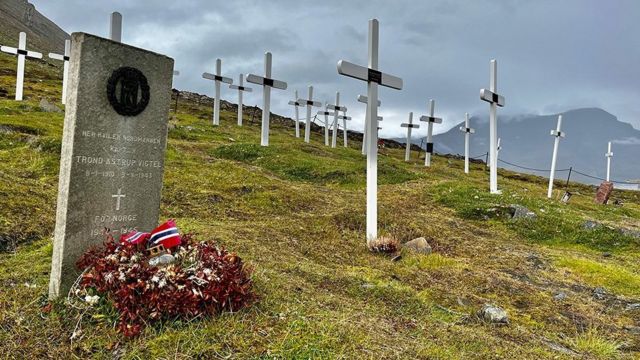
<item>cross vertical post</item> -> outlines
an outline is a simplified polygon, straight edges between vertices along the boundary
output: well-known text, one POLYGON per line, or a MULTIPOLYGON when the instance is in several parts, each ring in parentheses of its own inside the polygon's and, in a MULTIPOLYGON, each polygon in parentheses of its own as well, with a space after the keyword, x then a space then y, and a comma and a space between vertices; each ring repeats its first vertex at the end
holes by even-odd
POLYGON ((482 100, 490 103, 490 143, 489 156, 490 166, 490 192, 493 194, 499 194, 497 182, 497 157, 498 153, 497 146, 497 106, 504 107, 504 97, 497 94, 497 61, 493 58, 490 62, 490 89, 481 89, 480 94, 481 101, 482 100))
POLYGON ((606 181, 609 182, 610 181, 611 159, 613 156, 612 148, 612 144, 609 140, 608 145, 608 151, 605 155, 607 159, 606 177, 606 181))
POLYGON ((431 156, 434 150, 432 139, 433 131, 433 123, 442 123, 442 119, 434 117, 435 102, 432 98, 429 102, 429 116, 421 116, 420 121, 428 122, 428 131, 426 141, 425 166, 430 167, 431 165, 431 156))
POLYGON ((287 104, 294 106, 295 110, 294 124, 295 126, 295 137, 298 138, 300 137, 299 115, 299 106, 303 106, 302 105, 298 100, 298 92, 296 89, 294 92, 294 100, 288 102, 290 103, 287 104))
POLYGON ((344 147, 348 147, 348 137, 347 120, 351 120, 351 117, 347 116, 346 113, 347 109, 345 107, 345 109, 342 116, 340 117, 343 121, 343 137, 344 147))
POLYGON ((221 59, 216 59, 216 69, 215 74, 211 74, 206 72, 202 74, 203 78, 214 81, 215 87, 214 107, 213 114, 213 125, 216 126, 220 124, 219 116, 220 114, 220 88, 221 82, 223 82, 231 85, 233 81, 231 78, 221 76, 221 59))
POLYGON ((23 101, 24 74, 25 66, 25 62, 26 58, 34 58, 41 59, 43 54, 36 52, 26 50, 27 41, 26 32, 20 32, 19 37, 18 48, 15 48, 7 46, 0 46, 0 51, 6 53, 17 56, 16 90, 15 99, 17 101, 23 101))
POLYGON ((411 143, 411 139, 412 129, 415 128, 419 128, 419 125, 415 124, 413 124, 413 112, 409 112, 409 118, 408 123, 405 123, 401 124, 401 127, 407 127, 407 136, 406 141, 405 156, 405 160, 407 163, 410 159, 411 143))
POLYGON ((464 132, 465 138, 465 150, 464 148, 465 160, 464 171, 467 175, 469 172, 469 158, 470 142, 469 144, 471 134, 475 133, 475 130, 469 127, 469 114, 465 112, 465 122, 463 127, 460 127, 460 131, 464 132))
POLYGON ((243 92, 251 92, 253 88, 245 87, 243 84, 243 74, 239 74, 238 81, 238 85, 231 84, 229 87, 238 91, 238 108, 237 115, 238 113, 237 125, 242 127, 243 123, 243 92))
POLYGON ((65 105, 66 101, 65 97, 67 90, 67 86, 69 67, 70 54, 70 50, 71 40, 65 40, 65 46, 63 54, 50 53, 48 54, 49 58, 63 61, 63 79, 62 86, 61 103, 65 105))
MULTIPOLYGON (((367 130, 368 124, 367 126, 368 119, 366 115, 365 116, 365 124, 363 130, 362 151, 362 155, 366 155, 366 151, 367 147, 366 145, 367 137, 367 130)), ((367 104, 368 100, 367 96, 362 95, 358 95, 357 100, 357 101, 362 103, 367 104)), ((381 106, 381 102, 379 99, 377 102, 377 107, 381 106)), ((378 117, 379 121, 383 119, 380 117, 378 117)))
POLYGON ((308 99, 298 99, 297 101, 302 104, 306 104, 306 112, 305 133, 305 137, 304 141, 308 143, 310 142, 311 116, 312 107, 319 107, 323 104, 317 101, 313 101, 313 86, 308 86, 308 99))
POLYGON ((551 136, 555 136, 554 143, 552 158, 550 173, 548 190, 547 197, 551 199, 553 189, 557 158, 558 149, 559 145, 560 138, 565 136, 561 129, 562 119, 562 115, 559 115, 558 117, 556 130, 551 130, 551 136))

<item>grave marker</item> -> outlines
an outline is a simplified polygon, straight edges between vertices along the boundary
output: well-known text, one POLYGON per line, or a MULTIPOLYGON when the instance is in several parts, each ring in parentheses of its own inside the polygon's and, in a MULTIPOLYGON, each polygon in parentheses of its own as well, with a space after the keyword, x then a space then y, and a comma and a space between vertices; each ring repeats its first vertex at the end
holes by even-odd
POLYGON ((368 244, 377 239, 377 134, 377 121, 371 120, 378 118, 377 112, 378 96, 378 85, 389 87, 394 89, 401 90, 403 86, 402 79, 382 72, 378 70, 378 58, 379 26, 377 18, 369 21, 368 42, 368 62, 367 67, 359 66, 343 60, 338 61, 337 69, 339 74, 367 82, 367 104, 366 121, 369 140, 367 146, 367 180, 366 201, 367 205, 366 220, 366 239, 368 244))
POLYGON ((346 114, 347 109, 345 107, 345 109, 342 116, 339 116, 339 118, 343 120, 343 137, 344 147, 348 147, 348 136, 347 121, 352 119, 348 116, 346 114))
POLYGON ((233 81, 231 78, 221 76, 221 59, 216 59, 216 70, 215 74, 208 73, 206 72, 202 74, 202 78, 214 81, 215 85, 214 112, 213 110, 213 125, 220 125, 220 119, 219 121, 220 111, 220 89, 221 83, 226 83, 231 85, 233 81))
POLYGON ((61 103, 64 104, 66 103, 65 97, 67 89, 68 74, 70 50, 70 40, 65 40, 65 45, 64 54, 49 53, 48 56, 51 59, 63 61, 63 79, 62 86, 61 103))
POLYGON ((110 22, 109 39, 116 42, 121 42, 122 36, 122 15, 118 12, 113 12, 110 18, 110 22))
POLYGON ((238 114, 237 125, 242 127, 243 123, 243 92, 252 92, 252 88, 247 87, 243 86, 243 74, 239 74, 238 81, 238 85, 230 85, 229 87, 238 91, 238 114))
POLYGON ((17 101, 23 101, 23 90, 24 78, 25 62, 26 58, 37 59, 42 59, 42 54, 37 52, 26 50, 27 40, 26 32, 20 32, 19 37, 18 48, 15 48, 7 46, 0 46, 0 51, 17 56, 16 90, 15 99, 17 101))
POLYGON ((470 146, 469 141, 470 135, 475 133, 474 129, 469 127, 469 114, 465 112, 465 125, 462 127, 460 127, 460 131, 462 131, 465 135, 465 151, 464 149, 465 157, 465 161, 464 170, 467 175, 469 172, 469 150, 470 146))
POLYGON ((606 181, 609 182, 610 182, 611 159, 613 156, 612 147, 612 143, 610 142, 608 142, 608 150, 606 154, 605 155, 607 159, 606 177, 606 181))
POLYGON ((313 101, 313 86, 308 86, 308 99, 298 99, 297 101, 300 103, 306 104, 307 112, 306 112, 305 135, 305 142, 308 143, 310 142, 311 118, 311 113, 312 107, 320 107, 322 106, 321 102, 317 101, 313 101))
POLYGON ((407 129, 406 147, 405 152, 405 161, 409 161, 410 160, 411 138, 412 129, 415 128, 419 128, 419 124, 413 124, 413 112, 409 112, 409 118, 408 123, 403 123, 402 122, 401 127, 406 127, 407 129))
POLYGON ((103 229, 110 229, 115 237, 133 230, 148 231, 156 227, 158 222, 167 134, 167 122, 171 97, 173 60, 165 56, 84 33, 73 33, 72 37, 68 88, 61 157, 55 235, 49 291, 50 299, 65 295, 79 274, 74 265, 85 250, 104 241, 103 229))
POLYGON ((499 194, 500 192, 497 185, 497 146, 497 107, 503 107, 505 103, 505 98, 497 93, 497 63, 494 58, 490 63, 490 89, 480 89, 480 99, 490 103, 490 149, 489 153, 490 161, 490 192, 493 194, 499 194))
POLYGON ((324 135, 325 142, 325 146, 329 146, 329 129, 328 116, 334 115, 334 113, 328 111, 329 104, 325 102, 325 110, 323 111, 318 111, 317 115, 323 115, 324 117, 324 131, 325 137, 324 135))
POLYGON ((337 132, 339 113, 341 111, 346 112, 347 108, 339 105, 340 101, 340 93, 336 91, 336 99, 335 104, 327 104, 327 109, 333 110, 334 119, 333 122, 332 143, 331 147, 336 149, 337 141, 337 132))
POLYGON ((431 165, 431 156, 434 152, 432 138, 433 128, 433 123, 443 123, 441 118, 434 117, 434 111, 435 103, 432 98, 429 102, 429 116, 420 116, 420 121, 427 122, 428 124, 428 128, 425 158, 425 166, 430 167, 431 165))
POLYGON ((550 198, 552 197, 553 185, 555 174, 557 155, 559 144, 560 138, 565 138, 565 133, 561 131, 562 115, 558 115, 557 126, 555 130, 551 130, 550 135, 555 137, 553 150, 551 167, 550 172, 550 176, 547 196, 550 198))
POLYGON ((305 104, 298 101, 298 92, 296 89, 294 92, 294 100, 288 102, 288 104, 294 106, 295 108, 295 115, 294 119, 295 127, 295 133, 296 139, 300 137, 299 116, 299 107, 301 106, 305 106, 305 104))
POLYGON ((269 132, 270 110, 270 96, 272 87, 281 90, 286 90, 287 86, 287 83, 282 81, 276 80, 271 78, 272 66, 272 54, 269 52, 265 52, 265 75, 264 77, 252 74, 247 75, 247 82, 248 82, 263 86, 263 109, 261 131, 261 146, 269 146, 269 132))

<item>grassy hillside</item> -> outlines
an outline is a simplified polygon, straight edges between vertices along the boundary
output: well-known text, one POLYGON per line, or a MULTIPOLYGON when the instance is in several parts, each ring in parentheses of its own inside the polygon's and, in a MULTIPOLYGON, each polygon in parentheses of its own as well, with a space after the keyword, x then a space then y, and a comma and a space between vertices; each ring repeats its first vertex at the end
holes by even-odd
MULTIPOLYGON (((442 359, 637 358, 640 354, 640 309, 626 309, 629 304, 640 302, 640 239, 621 234, 619 228, 640 230, 640 200, 636 193, 614 192, 614 197, 625 202, 621 207, 593 205, 593 188, 572 184, 575 195, 569 205, 545 199, 545 179, 500 171, 500 183, 505 192, 500 197, 487 194, 488 175, 483 165, 473 165, 470 176, 463 175, 461 162, 435 156, 433 167, 427 170, 415 156, 410 163, 403 162, 403 150, 383 150, 380 159, 379 198, 380 232, 405 241, 425 235, 434 249, 434 255, 403 254, 401 261, 368 252, 364 242, 365 162, 355 141, 349 149, 325 147, 319 132, 309 145, 294 137, 292 128, 284 124, 273 124, 270 148, 259 147, 259 123, 235 126, 235 113, 222 113, 220 127, 211 126, 210 109, 182 103, 169 134, 161 217, 175 218, 183 231, 196 232, 201 240, 214 240, 235 251, 252 265, 259 302, 242 312, 188 322, 172 322, 146 328, 141 336, 129 341, 114 331, 115 314, 79 318, 76 310, 58 302, 51 313, 43 314, 50 267, 59 156, 63 115, 40 112, 37 105, 40 97, 59 98, 59 72, 27 66, 26 102, 0 100, 0 204, 0 238, 5 246, 0 255, 0 355, 11 358, 228 358, 373 358, 442 359), (480 321, 475 313, 487 302, 506 309, 511 322, 503 327, 480 321), (536 213, 538 219, 513 221, 502 215, 502 206, 520 203, 536 213), (606 224, 592 231, 582 227, 587 219, 606 224)), ((13 59, 0 56, 0 86, 12 92, 13 59)))

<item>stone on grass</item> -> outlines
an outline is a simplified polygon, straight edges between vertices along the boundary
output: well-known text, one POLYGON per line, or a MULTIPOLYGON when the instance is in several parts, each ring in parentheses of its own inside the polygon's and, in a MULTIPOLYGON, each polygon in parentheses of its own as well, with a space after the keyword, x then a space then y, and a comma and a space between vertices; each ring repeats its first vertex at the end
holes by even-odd
POLYGON ((584 230, 594 230, 601 227, 602 225, 602 224, 595 221, 589 220, 588 220, 584 222, 582 226, 584 230))
POLYGON ((43 98, 40 101, 39 106, 41 110, 45 112, 49 112, 62 113, 63 111, 54 104, 50 102, 47 99, 43 98))
POLYGON ((412 240, 408 242, 403 245, 403 248, 419 253, 424 254, 431 254, 432 252, 432 248, 424 237, 420 237, 412 240))
POLYGON ((598 300, 602 300, 606 299, 607 295, 607 292, 605 288, 601 287, 596 287, 593 292, 593 297, 598 300))
POLYGON ((501 308, 491 304, 485 304, 481 310, 479 314, 481 318, 485 321, 496 324, 508 324, 508 316, 505 310, 501 308))
POLYGON ((553 297, 554 300, 557 301, 564 301, 567 297, 566 293, 562 292, 557 292, 553 297))
POLYGON ((626 311, 639 310, 640 310, 640 303, 629 303, 625 308, 626 311))
POLYGON ((532 220, 536 218, 537 216, 534 212, 525 207, 521 205, 515 204, 511 204, 510 207, 511 218, 514 219, 523 219, 532 220))
POLYGON ((595 203, 600 204, 607 204, 611 194, 614 188, 613 183, 608 181, 605 181, 598 187, 595 198, 595 203))

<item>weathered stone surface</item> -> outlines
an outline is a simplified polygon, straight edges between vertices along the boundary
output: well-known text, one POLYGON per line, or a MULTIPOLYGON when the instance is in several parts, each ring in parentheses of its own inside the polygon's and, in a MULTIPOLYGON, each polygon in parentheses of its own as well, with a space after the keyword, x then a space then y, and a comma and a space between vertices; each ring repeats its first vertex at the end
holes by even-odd
POLYGON ((41 110, 45 112, 49 112, 62 113, 63 111, 54 104, 50 102, 46 99, 42 98, 39 103, 39 106, 41 110))
POLYGON ((404 244, 403 245, 404 248, 418 253, 427 254, 431 254, 432 252, 432 248, 424 237, 420 237, 415 239, 414 239, 404 244))
POLYGON ((72 40, 69 85, 63 135, 55 235, 49 293, 51 299, 66 293, 78 275, 75 264, 80 255, 89 247, 103 243, 103 229, 110 229, 115 237, 135 229, 147 231, 157 227, 167 134, 167 125, 173 66, 171 58, 83 33, 73 33, 72 40), (144 109, 138 114, 120 115, 117 108, 144 109), (109 82, 126 67, 138 70, 126 73, 119 81, 109 82), (110 101, 107 87, 110 82, 113 86, 110 101), (149 99, 146 107, 141 107, 147 94, 149 99), (148 93, 144 84, 144 77, 148 86, 148 93))
POLYGON ((511 218, 514 219, 526 219, 531 220, 536 219, 537 215, 532 211, 531 211, 527 208, 521 205, 515 204, 510 205, 511 218))
POLYGON ((554 300, 557 301, 562 301, 566 299, 567 297, 566 293, 564 292, 557 292, 553 297, 554 300))
POLYGON ((640 303, 630 303, 632 304, 627 304, 627 307, 626 305, 625 310, 629 311, 636 310, 640 310, 640 303))
POLYGON ((481 310, 479 314, 482 319, 486 321, 491 323, 502 324, 508 324, 508 316, 505 310, 501 308, 491 304, 485 304, 481 310))
POLYGON ((602 287, 596 287, 593 291, 593 297, 597 300, 604 300, 606 299, 608 294, 607 293, 606 289, 602 287))
POLYGON ((173 255, 169 254, 164 254, 154 257, 149 260, 149 265, 152 266, 158 266, 167 265, 172 263, 175 261, 175 257, 173 255))
POLYGON ((594 230, 601 227, 602 225, 601 223, 594 221, 588 220, 584 222, 582 227, 586 230, 594 230))
POLYGON ((607 203, 614 188, 613 184, 614 183, 605 181, 598 187, 595 198, 595 202, 598 204, 607 204, 607 203))

